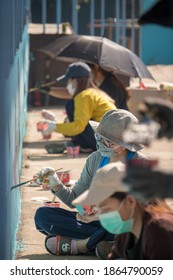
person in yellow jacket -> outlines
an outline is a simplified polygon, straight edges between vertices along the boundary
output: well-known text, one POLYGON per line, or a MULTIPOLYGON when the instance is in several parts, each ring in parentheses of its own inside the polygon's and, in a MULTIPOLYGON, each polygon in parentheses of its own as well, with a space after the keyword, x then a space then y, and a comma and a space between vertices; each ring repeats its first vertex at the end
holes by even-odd
POLYGON ((92 80, 92 73, 90 67, 86 63, 82 62, 77 62, 69 65, 65 74, 57 79, 57 81, 67 81, 66 89, 72 97, 66 104, 66 109, 67 115, 69 122, 63 123, 57 123, 54 121, 45 120, 46 128, 44 131, 44 134, 49 134, 54 131, 70 137, 72 138, 72 144, 80 146, 80 151, 87 152, 96 151, 96 143, 93 130, 90 125, 89 122, 91 119, 99 123, 103 116, 108 110, 117 109, 113 101, 107 98, 106 94, 93 85, 92 80))

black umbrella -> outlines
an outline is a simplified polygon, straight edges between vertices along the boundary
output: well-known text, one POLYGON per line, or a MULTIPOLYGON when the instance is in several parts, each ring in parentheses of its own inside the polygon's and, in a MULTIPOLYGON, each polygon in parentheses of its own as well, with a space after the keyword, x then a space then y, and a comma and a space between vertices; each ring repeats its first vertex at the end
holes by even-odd
POLYGON ((171 0, 160 0, 145 13, 139 18, 138 23, 142 25, 143 24, 147 24, 152 23, 161 25, 169 27, 173 27, 173 1, 171 0))
POLYGON ((81 60, 87 63, 91 63, 100 65, 100 67, 106 70, 125 75, 135 77, 153 79, 152 75, 150 73, 145 65, 140 58, 128 49, 106 38, 101 37, 97 36, 88 36, 72 34, 73 35, 66 35, 55 40, 54 42, 43 48, 39 51, 43 52, 53 58, 64 60, 70 62, 75 60, 81 60))

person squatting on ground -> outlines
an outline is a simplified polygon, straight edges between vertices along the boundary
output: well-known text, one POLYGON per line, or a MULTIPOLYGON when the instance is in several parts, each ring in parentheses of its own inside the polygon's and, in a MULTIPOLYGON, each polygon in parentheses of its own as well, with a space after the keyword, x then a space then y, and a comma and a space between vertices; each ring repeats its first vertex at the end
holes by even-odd
MULTIPOLYGON (((89 64, 87 65, 91 68, 92 74, 92 82, 93 80, 92 86, 96 85, 100 90, 107 94, 107 98, 109 98, 113 100, 115 104, 118 109, 123 109, 128 110, 128 104, 129 94, 127 90, 125 85, 111 72, 109 72, 103 69, 97 64, 89 64)), ((67 99, 67 100, 71 99, 71 96, 68 91, 65 87, 46 87, 43 85, 37 90, 43 91, 40 90, 43 90, 50 95, 57 98, 63 99, 67 99)))
MULTIPOLYGON (((125 144, 122 140, 122 135, 126 127, 130 123, 138 123, 138 119, 131 113, 125 110, 119 109, 115 110, 111 110, 106 113, 99 124, 94 123, 95 127, 95 134, 98 150, 90 154, 86 161, 85 165, 82 171, 79 179, 73 187, 67 187, 62 184, 55 173, 46 177, 46 184, 50 186, 52 193, 67 205, 72 208, 74 208, 72 201, 86 190, 87 190, 91 183, 93 177, 99 168, 111 162, 119 161, 123 163, 132 158, 144 158, 144 155, 140 152, 142 146, 134 144, 125 144)), ((37 209, 35 216, 35 222, 37 230, 46 235, 45 244, 46 249, 51 253, 55 255, 64 254, 79 254, 94 251, 97 244, 100 240, 112 241, 114 236, 106 231, 100 224, 97 218, 93 215, 82 217, 75 211, 70 211, 60 208, 41 207, 37 209), (64 244, 67 244, 68 250, 64 250, 64 244)), ((44 168, 38 173, 42 175, 46 174, 52 168, 44 168)))
POLYGON ((118 163, 110 163, 97 171, 88 190, 76 198, 72 203, 75 205, 95 204, 97 208, 97 215, 103 228, 110 233, 115 235, 115 241, 111 244, 112 248, 110 253, 105 245, 105 241, 100 241, 97 245, 97 255, 104 260, 106 255, 108 259, 148 260, 173 260, 173 210, 162 200, 156 199, 145 204, 140 201, 126 191, 127 187, 122 182, 125 172, 125 167, 121 172, 118 168, 118 163))
POLYGON ((63 123, 57 123, 54 121, 50 121, 48 120, 44 122, 48 126, 46 130, 44 130, 44 134, 49 134, 55 131, 62 134, 67 136, 72 137, 72 141, 74 145, 78 145, 81 147, 81 151, 85 151, 90 150, 90 152, 96 150, 96 142, 94 137, 94 133, 89 123, 89 120, 93 120, 99 122, 105 113, 110 110, 117 107, 103 95, 98 88, 92 86, 91 70, 88 65, 82 62, 78 62, 69 65, 67 69, 66 74, 62 76, 57 79, 59 81, 67 81, 67 89, 69 93, 72 97, 72 99, 66 103, 66 109, 67 115, 69 122, 63 123))

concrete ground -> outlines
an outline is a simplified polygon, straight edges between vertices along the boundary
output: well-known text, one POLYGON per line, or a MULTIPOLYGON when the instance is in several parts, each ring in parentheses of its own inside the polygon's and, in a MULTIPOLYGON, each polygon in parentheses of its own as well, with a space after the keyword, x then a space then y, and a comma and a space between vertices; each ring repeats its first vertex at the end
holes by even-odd
MULTIPOLYGON (((54 143, 64 141, 64 138, 61 134, 53 133, 51 140, 42 140, 42 134, 36 130, 36 122, 41 120, 41 108, 37 109, 29 110, 27 121, 27 131, 23 146, 23 167, 22 171, 21 182, 32 179, 33 175, 39 171, 42 167, 49 166, 56 169, 63 168, 61 171, 70 170, 71 180, 77 180, 79 176, 88 155, 89 154, 82 154, 75 158, 68 158, 67 154, 48 154, 44 146, 48 143, 54 143)), ((18 244, 17 245, 18 250, 16 253, 16 259, 28 259, 32 260, 35 259, 39 260, 44 259, 67 259, 67 256, 63 257, 55 257, 49 254, 44 247, 44 239, 46 238, 35 229, 34 220, 34 215, 37 208, 43 205, 45 197, 48 200, 52 200, 53 196, 50 190, 46 190, 41 187, 33 187, 29 185, 25 185, 21 187, 22 200, 21 219, 17 240, 18 244)), ((60 107, 56 108, 48 108, 55 113, 59 122, 64 121, 65 116, 64 109, 60 107)), ((70 259, 95 259, 96 257, 92 255, 87 256, 70 256, 70 259)), ((68 209, 68 207, 61 202, 61 207, 68 209)), ((65 138, 68 142, 71 138, 65 138)), ((57 198, 56 201, 60 201, 57 198)))
MULTIPOLYGON (((41 133, 37 132, 36 127, 36 122, 41 119, 41 108, 37 109, 29 109, 27 123, 27 131, 23 147, 23 165, 21 181, 26 181, 32 178, 35 173, 45 166, 50 166, 56 169, 62 167, 64 171, 69 169, 71 172, 71 180, 77 180, 87 158, 88 154, 82 154, 75 158, 68 158, 67 154, 48 154, 44 147, 48 143, 53 143, 57 141, 63 141, 64 137, 59 134, 53 133, 52 138, 47 141, 43 140, 41 133)), ((21 187, 20 186, 22 198, 21 219, 17 240, 17 245, 16 260, 42 260, 65 259, 97 259, 94 255, 64 256, 55 257, 55 256, 49 254, 44 247, 44 236, 35 229, 34 220, 34 215, 37 208, 43 205, 43 200, 45 197, 49 200, 54 199, 50 191, 51 190, 45 190, 40 187, 33 187, 26 185, 21 187)), ((173 141, 164 140, 154 141, 150 147, 146 147, 143 151, 151 158, 155 158, 159 159, 159 163, 165 170, 173 170, 173 141)), ((46 108, 52 110, 56 115, 58 121, 63 121, 65 117, 63 108, 58 107, 54 108, 46 108)), ((61 201, 61 207, 66 207, 61 201)), ((171 199, 168 203, 172 203, 171 199)))

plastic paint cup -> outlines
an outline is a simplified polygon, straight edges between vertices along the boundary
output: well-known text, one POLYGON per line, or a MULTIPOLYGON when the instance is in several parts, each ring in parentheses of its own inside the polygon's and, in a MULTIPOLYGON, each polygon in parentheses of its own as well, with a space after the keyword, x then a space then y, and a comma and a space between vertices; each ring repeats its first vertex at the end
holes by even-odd
POLYGON ((57 175, 63 184, 69 183, 70 179, 70 172, 69 171, 66 171, 62 172, 57 172, 57 175))
POLYGON ((35 125, 37 125, 37 131, 41 132, 47 129, 48 125, 44 122, 40 122, 42 121, 39 122, 35 125))
POLYGON ((52 135, 50 134, 46 134, 42 133, 43 140, 44 139, 50 139, 52 135))
POLYGON ((68 157, 73 157, 73 147, 70 146, 66 148, 68 157))
POLYGON ((68 157, 78 157, 79 155, 80 147, 78 146, 73 146, 75 147, 70 146, 66 148, 68 157))
POLYGON ((75 146, 74 148, 73 146, 73 155, 74 157, 78 157, 79 155, 80 147, 79 146, 75 146))
POLYGON ((42 132, 42 135, 43 139, 50 139, 52 135, 50 134, 51 133, 47 134, 43 132, 47 129, 48 125, 47 123, 41 121, 36 124, 37 126, 37 130, 38 132, 42 132))

